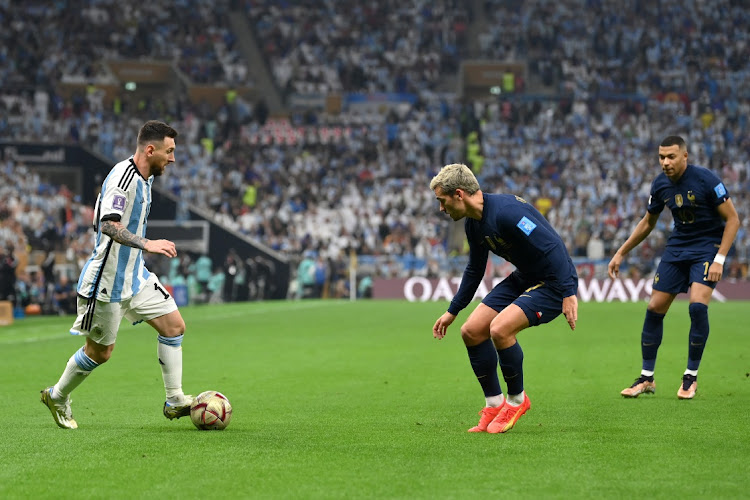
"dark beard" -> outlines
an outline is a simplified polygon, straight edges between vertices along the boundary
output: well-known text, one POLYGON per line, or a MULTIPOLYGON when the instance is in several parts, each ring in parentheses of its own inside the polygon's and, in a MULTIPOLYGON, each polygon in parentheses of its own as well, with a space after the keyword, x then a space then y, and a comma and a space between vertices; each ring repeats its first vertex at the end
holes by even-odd
POLYGON ((163 167, 159 168, 158 166, 154 166, 150 168, 150 174, 157 177, 162 175, 164 173, 165 167, 163 167))

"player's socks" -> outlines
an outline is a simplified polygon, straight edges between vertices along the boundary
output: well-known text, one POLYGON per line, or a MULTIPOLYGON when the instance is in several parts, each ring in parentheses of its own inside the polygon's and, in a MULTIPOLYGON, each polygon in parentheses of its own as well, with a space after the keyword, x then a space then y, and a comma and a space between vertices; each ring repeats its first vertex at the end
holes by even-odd
POLYGON ((691 303, 689 306, 689 313, 691 320, 691 325, 689 335, 689 347, 687 368, 697 373, 702 358, 702 356, 709 333, 708 305, 700 303, 691 303))
POLYGON ((663 335, 663 322, 665 315, 657 313, 647 310, 645 317, 642 333, 642 369, 653 373, 655 366, 658 349, 661 343, 663 335))
POLYGON ((488 339, 477 345, 471 346, 467 346, 467 352, 469 357, 470 363, 479 382, 486 398, 498 396, 502 396, 502 392, 497 371, 497 367, 498 361, 497 352, 491 339, 488 339))
POLYGON ((505 402, 505 398, 503 394, 495 396, 485 397, 486 402, 486 406, 489 407, 495 408, 503 406, 505 402))
POLYGON ((500 363, 501 370, 505 381, 507 385, 507 393, 516 395, 522 393, 524 389, 523 382, 523 363, 524 355, 520 343, 516 342, 513 346, 503 349, 497 351, 500 363))
POLYGON ((54 387, 51 395, 54 400, 62 400, 67 399, 71 392, 83 382, 86 378, 99 364, 86 355, 84 351, 84 347, 82 347, 69 358, 64 371, 59 380, 54 387))
POLYGON ((506 397, 508 403, 513 406, 519 406, 524 402, 525 394, 524 392, 520 392, 522 393, 510 395, 510 393, 507 398, 506 397))
POLYGON ((163 378, 167 400, 171 403, 178 403, 182 402, 184 395, 182 388, 182 350, 181 346, 183 338, 183 334, 176 337, 166 337, 159 335, 158 337, 157 352, 163 378))

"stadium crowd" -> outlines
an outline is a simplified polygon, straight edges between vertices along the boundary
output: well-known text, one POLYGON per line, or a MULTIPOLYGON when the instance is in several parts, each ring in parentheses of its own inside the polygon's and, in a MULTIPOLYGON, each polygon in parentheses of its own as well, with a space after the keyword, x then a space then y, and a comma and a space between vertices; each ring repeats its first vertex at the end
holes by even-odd
MULTIPOLYGON (((325 292, 336 297, 346 294, 345 270, 353 250, 369 275, 387 276, 452 274, 464 266, 450 257, 462 254, 461 230, 439 212, 428 182, 444 163, 469 162, 485 191, 513 192, 536 204, 562 235, 573 257, 607 260, 644 213, 650 182, 659 170, 656 152, 661 137, 677 132, 688 139, 690 162, 711 168, 724 179, 742 221, 727 277, 746 278, 750 243, 750 106, 748 25, 750 10, 733 0, 721 0, 708 9, 703 1, 632 2, 614 9, 612 1, 484 2, 487 29, 478 35, 483 56, 504 59, 526 57, 532 70, 557 91, 551 96, 516 96, 469 101, 435 89, 443 74, 454 72, 468 45, 466 27, 474 15, 458 2, 379 2, 360 8, 346 2, 304 3, 247 2, 243 4, 281 89, 290 92, 360 91, 412 92, 416 102, 374 106, 351 106, 338 114, 293 110, 288 118, 270 118, 253 107, 239 112, 231 103, 214 113, 180 95, 159 96, 118 112, 99 101, 95 92, 64 99, 53 83, 73 76, 95 81, 98 71, 91 61, 110 56, 173 58, 193 80, 239 78, 244 71, 209 69, 214 50, 226 51, 241 68, 226 21, 227 2, 218 2, 220 14, 210 18, 216 25, 196 26, 197 11, 176 7, 160 29, 140 39, 133 24, 113 14, 116 2, 92 2, 85 15, 96 20, 83 47, 61 67, 46 46, 83 45, 64 22, 65 14, 52 15, 33 2, 21 10, 0 1, 0 15, 14 29, 3 31, 0 78, 0 140, 76 141, 114 160, 132 154, 132 132, 143 120, 159 116, 180 130, 177 160, 156 185, 178 196, 182 204, 211 210, 215 220, 299 261, 321 258, 332 286, 325 292), (476 140, 480 153, 467 160, 466 148, 476 140), (107 18, 122 24, 122 30, 101 28, 107 18), (693 13, 673 23, 675 7, 693 13), (29 35, 28 23, 44 23, 45 29, 29 35), (213 33, 210 43, 194 34, 213 33), (419 64, 403 56, 425 57, 419 64), (304 15, 307 29, 297 29, 304 15), (390 6, 392 15, 379 17, 390 6)), ((90 211, 64 186, 49 185, 25 165, 5 157, 0 174, 0 243, 5 267, 29 249, 62 251, 74 277, 91 248, 90 211)), ((654 269, 672 220, 663 215, 655 233, 628 258, 633 273, 647 274, 654 269)), ((27 284, 38 278, 19 276, 27 284)))
POLYGON ((0 1, 0 19, 4 28, 0 33, 0 87, 22 90, 49 89, 60 83, 74 82, 100 84, 115 83, 104 61, 115 59, 148 59, 174 62, 195 83, 246 83, 250 76, 247 67, 235 47, 235 38, 229 26, 230 1, 195 2, 190 0, 175 0, 165 4, 153 3, 130 4, 111 0, 93 0, 77 3, 75 8, 65 2, 32 0, 19 5, 16 1, 0 1))
POLYGON ((556 85, 561 92, 582 95, 605 93, 619 94, 630 93, 652 96, 673 92, 680 98, 692 98, 705 90, 712 99, 731 100, 731 96, 745 92, 748 73, 747 59, 750 52, 748 29, 750 13, 745 2, 738 0, 720 0, 708 2, 697 0, 664 0, 656 2, 645 0, 622 2, 615 0, 546 0, 531 2, 516 0, 485 0, 483 14, 487 19, 486 27, 479 36, 483 56, 492 59, 513 59, 521 57, 550 85, 556 85))
POLYGON ((255 31, 256 39, 268 62, 277 84, 285 93, 376 92, 418 92, 424 89, 434 89, 445 75, 456 73, 467 48, 467 28, 472 14, 466 3, 456 0, 386 0, 364 3, 340 1, 316 2, 278 2, 271 0, 245 2, 245 10, 255 31))

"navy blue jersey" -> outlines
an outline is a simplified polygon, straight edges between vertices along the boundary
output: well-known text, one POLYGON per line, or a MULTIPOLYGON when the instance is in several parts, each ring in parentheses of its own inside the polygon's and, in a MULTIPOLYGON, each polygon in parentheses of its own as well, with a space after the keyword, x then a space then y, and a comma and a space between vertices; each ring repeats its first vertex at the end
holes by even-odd
POLYGON ((671 210, 674 221, 673 231, 668 239, 663 260, 673 262, 688 259, 695 255, 716 252, 722 239, 725 223, 717 211, 717 206, 729 199, 729 195, 724 185, 716 175, 706 168, 689 164, 681 177, 674 183, 663 173, 659 174, 652 184, 651 193, 647 210, 652 214, 660 214, 666 205, 671 210))
POLYGON ((537 209, 518 196, 506 194, 483 194, 483 211, 481 220, 466 218, 465 229, 469 245, 469 261, 463 275, 461 284, 448 309, 452 314, 456 314, 470 303, 484 275, 488 257, 489 250, 513 264, 522 279, 537 282, 542 282, 561 293, 562 298, 577 294, 578 279, 577 273, 563 241, 553 228, 537 209))

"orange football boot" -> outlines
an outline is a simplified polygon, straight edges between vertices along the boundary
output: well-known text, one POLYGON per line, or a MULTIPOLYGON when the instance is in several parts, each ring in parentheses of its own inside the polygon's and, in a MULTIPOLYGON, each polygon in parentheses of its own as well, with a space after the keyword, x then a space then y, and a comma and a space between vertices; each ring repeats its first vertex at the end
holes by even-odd
POLYGON ((631 386, 622 390, 621 395, 627 398, 635 398, 644 393, 655 393, 655 383, 652 377, 641 375, 631 386))
POLYGON ((505 400, 502 405, 498 407, 485 407, 479 412, 480 418, 479 422, 476 426, 469 429, 468 432, 483 432, 487 431, 488 426, 498 414, 506 404, 505 400))
POLYGON ((677 395, 679 399, 693 399, 697 391, 697 377, 686 373, 683 377, 682 382, 678 390, 677 395))
POLYGON ((492 433, 503 433, 508 431, 514 426, 521 416, 525 414, 530 407, 530 401, 527 395, 524 392, 524 399, 521 405, 515 406, 507 402, 503 407, 502 411, 498 413, 495 419, 491 422, 487 428, 487 432, 492 433))

